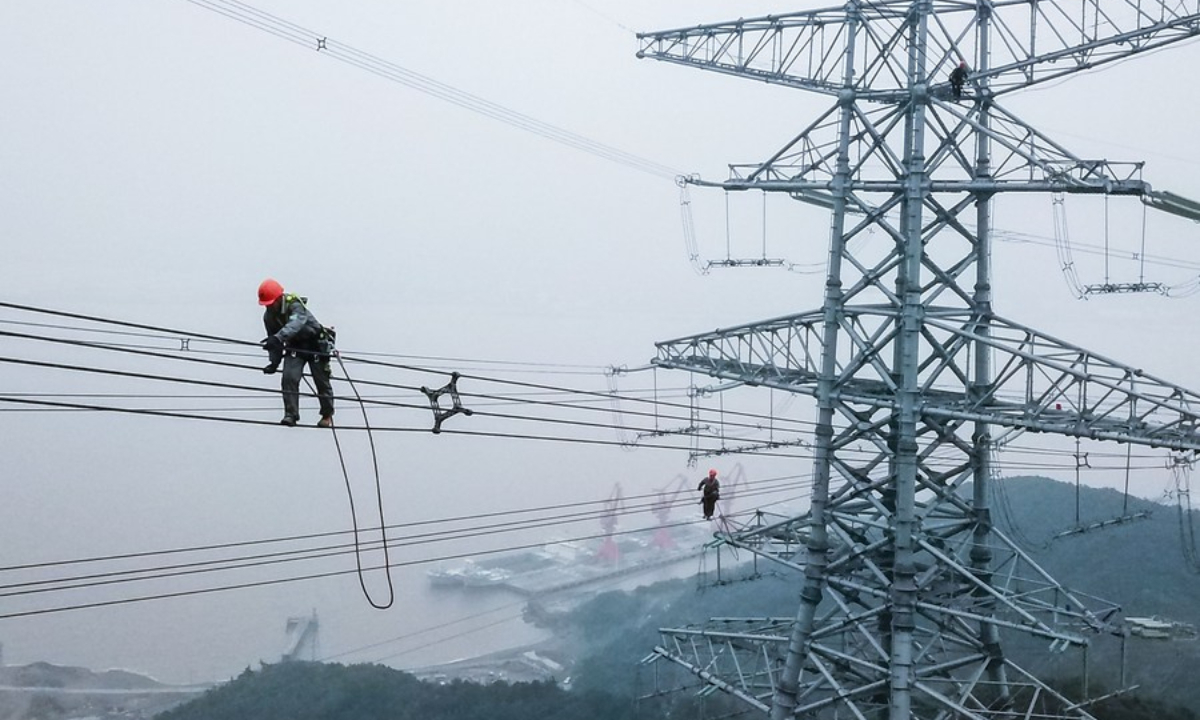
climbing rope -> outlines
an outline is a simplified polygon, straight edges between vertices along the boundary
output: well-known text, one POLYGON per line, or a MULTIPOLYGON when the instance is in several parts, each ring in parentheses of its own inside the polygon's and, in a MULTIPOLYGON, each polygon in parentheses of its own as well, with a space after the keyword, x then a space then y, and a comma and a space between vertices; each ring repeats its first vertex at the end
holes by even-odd
MULTIPOLYGON (((379 610, 389 609, 394 604, 395 592, 391 572, 391 567, 387 537, 387 526, 382 498, 381 480, 376 447, 366 408, 366 404, 358 390, 343 361, 340 353, 335 350, 330 356, 336 359, 355 397, 360 409, 369 444, 376 490, 376 497, 381 537, 380 544, 384 561, 382 565, 387 583, 387 599, 384 603, 377 602, 366 585, 365 574, 362 559, 363 552, 353 491, 343 449, 338 436, 336 425, 331 426, 335 447, 343 477, 351 513, 355 560, 358 579, 365 598, 372 607, 379 610)), ((312 386, 307 377, 305 381, 312 391, 312 386)))

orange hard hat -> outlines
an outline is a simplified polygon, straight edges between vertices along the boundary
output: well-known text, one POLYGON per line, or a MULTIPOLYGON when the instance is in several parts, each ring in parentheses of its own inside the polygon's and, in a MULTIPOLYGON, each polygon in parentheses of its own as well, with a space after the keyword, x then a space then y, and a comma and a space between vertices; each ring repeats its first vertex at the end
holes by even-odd
POLYGON ((258 289, 258 301, 260 305, 267 306, 272 304, 285 293, 282 285, 275 280, 268 278, 261 283, 258 289))
POLYGON ((710 469, 708 475, 709 473, 709 477, 716 477, 718 473, 716 469, 710 469))

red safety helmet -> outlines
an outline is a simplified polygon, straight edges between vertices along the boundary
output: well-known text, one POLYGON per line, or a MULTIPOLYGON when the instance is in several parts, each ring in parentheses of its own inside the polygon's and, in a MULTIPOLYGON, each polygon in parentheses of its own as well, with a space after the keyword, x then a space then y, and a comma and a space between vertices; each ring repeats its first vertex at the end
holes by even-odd
POLYGON ((716 469, 710 469, 708 474, 710 478, 715 478, 718 474, 716 469))
POLYGON ((273 279, 268 278, 261 283, 258 289, 258 301, 260 305, 267 306, 271 305, 280 297, 284 294, 284 289, 280 283, 273 279))

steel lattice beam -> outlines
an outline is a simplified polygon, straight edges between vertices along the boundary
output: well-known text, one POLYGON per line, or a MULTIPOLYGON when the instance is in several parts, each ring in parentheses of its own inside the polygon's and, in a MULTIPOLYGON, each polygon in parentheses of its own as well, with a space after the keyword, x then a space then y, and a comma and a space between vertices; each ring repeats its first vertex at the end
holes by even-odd
POLYGON ((970 78, 975 86, 993 94, 1007 93, 1194 37, 1200 33, 1200 4, 1194 1, 1173 3, 1130 0, 999 0, 995 2, 944 1, 919 4, 906 0, 849 3, 843 6, 638 34, 640 56, 837 96, 848 88, 842 77, 847 56, 856 55, 859 72, 849 86, 861 99, 874 102, 904 102, 916 83, 949 95, 948 72, 961 58, 977 69, 970 78), (932 16, 923 48, 929 62, 913 77, 907 71, 909 32, 918 11, 932 16), (986 46, 977 31, 983 19, 990 26, 986 46))
MULTIPOLYGON (((987 102, 985 117, 980 106, 962 107, 954 103, 935 99, 927 109, 932 131, 938 142, 927 163, 938 175, 929 179, 929 189, 934 192, 1056 192, 1125 195, 1157 197, 1141 177, 1142 163, 1083 158, 1034 128, 995 101, 987 102), (961 147, 973 145, 982 136, 991 144, 991 169, 986 177, 975 172, 974 157, 961 152, 961 147)), ((693 184, 718 186, 728 190, 756 190, 791 193, 822 205, 830 202, 830 186, 835 174, 839 136, 837 104, 763 163, 732 165, 729 180, 717 183, 686 177, 693 184)), ((903 172, 895 148, 887 144, 892 128, 904 118, 905 106, 855 107, 850 119, 850 146, 853 159, 849 168, 848 190, 854 194, 893 193, 902 188, 903 172)), ((854 209, 861 212, 877 211, 877 205, 855 201, 854 209)))
MULTIPOLYGON (((1182 450, 1200 450, 1200 394, 1016 323, 992 316, 986 336, 976 331, 980 323, 958 310, 929 310, 925 319, 928 355, 933 358, 922 375, 923 413, 926 417, 981 422, 1022 431, 1043 432, 1182 450), (969 374, 972 352, 982 348, 992 351, 997 375, 984 393, 971 394, 960 380, 969 374)), ((813 312, 657 343, 656 365, 815 396, 817 392, 822 341, 820 312, 813 312)), ((871 329, 895 327, 898 311, 884 307, 847 309, 840 321, 844 335, 855 338, 855 352, 844 359, 833 397, 849 405, 879 408, 894 407, 896 387, 884 363, 887 346, 871 329)))

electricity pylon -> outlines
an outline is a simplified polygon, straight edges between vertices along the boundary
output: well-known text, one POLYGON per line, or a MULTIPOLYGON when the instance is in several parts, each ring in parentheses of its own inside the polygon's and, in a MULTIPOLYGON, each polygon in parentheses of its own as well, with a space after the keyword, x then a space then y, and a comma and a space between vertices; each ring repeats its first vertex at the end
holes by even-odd
POLYGON ((659 343, 656 364, 808 395, 816 401, 815 482, 807 514, 730 534, 726 540, 803 572, 799 609, 790 617, 711 620, 707 626, 666 629, 651 658, 679 663, 707 683, 776 718, 1089 718, 1089 714, 1007 657, 1000 640, 1010 632, 1043 638, 1051 649, 1086 646, 1093 633, 1119 632, 1117 608, 1062 587, 991 524, 988 501, 995 444, 1029 431, 1185 450, 1200 450, 1200 395, 993 314, 990 255, 992 200, 999 192, 1103 194, 1133 196, 1151 206, 1200 220, 1200 205, 1153 189, 1141 177, 1142 164, 1082 159, 1009 112, 999 102, 1003 95, 1196 36, 1200 31, 1198 3, 1127 0, 851 1, 840 7, 639 34, 641 56, 830 95, 834 104, 765 162, 732 166, 728 181, 687 181, 731 190, 781 192, 832 211, 825 300, 819 310, 659 343), (968 71, 960 93, 947 80, 961 62, 968 71), (850 243, 872 229, 885 243, 850 243))

